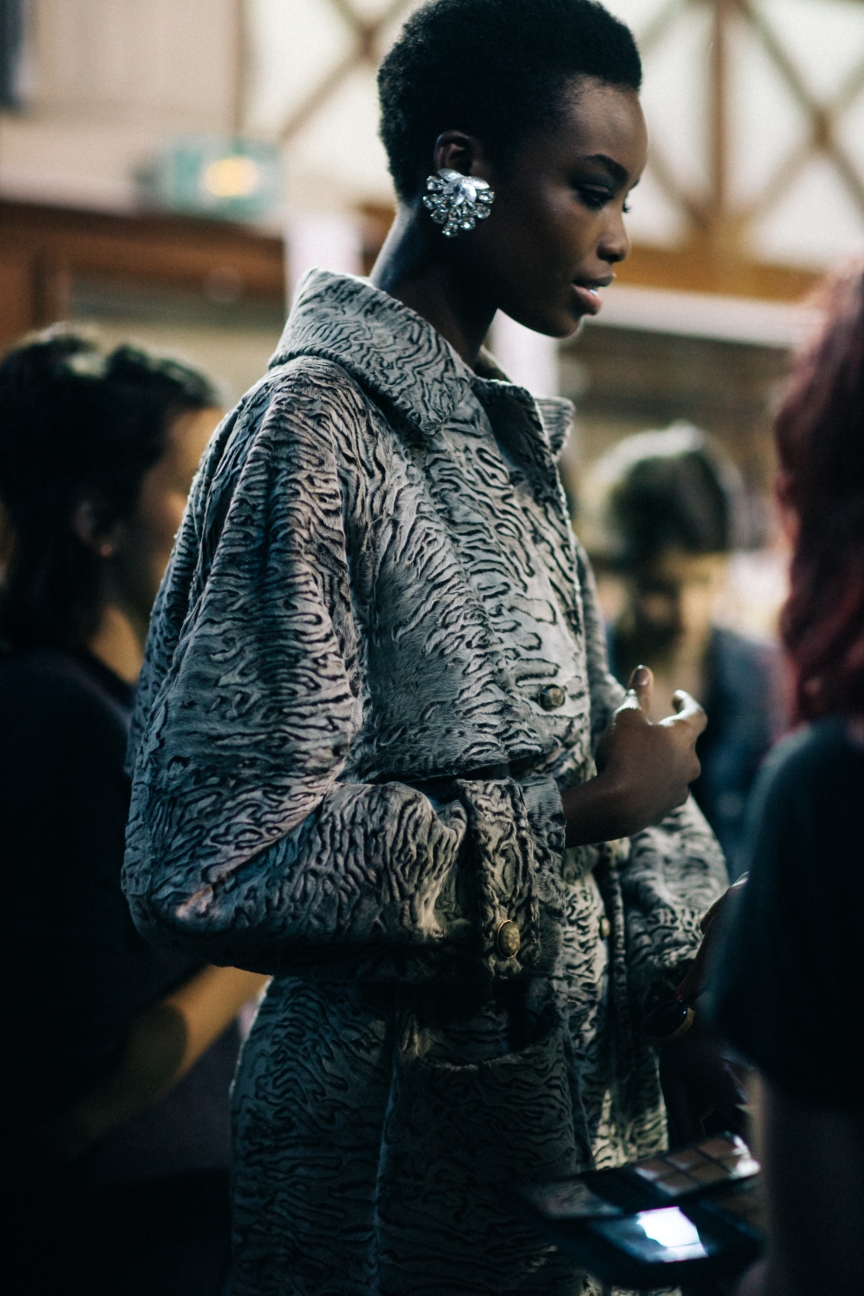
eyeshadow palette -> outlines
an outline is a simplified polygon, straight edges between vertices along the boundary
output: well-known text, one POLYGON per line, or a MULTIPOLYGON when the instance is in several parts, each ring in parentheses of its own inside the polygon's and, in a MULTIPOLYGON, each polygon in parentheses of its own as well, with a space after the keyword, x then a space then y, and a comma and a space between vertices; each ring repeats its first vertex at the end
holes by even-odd
POLYGON ((759 1253, 763 1236, 759 1167, 743 1139, 731 1134, 708 1138, 697 1144, 613 1169, 587 1172, 577 1178, 548 1184, 521 1185, 507 1193, 515 1212, 604 1283, 631 1288, 673 1287, 680 1282, 695 1283, 738 1275, 759 1253))
POLYGON ((759 1172, 760 1167, 744 1141, 736 1135, 724 1135, 709 1139, 697 1145, 646 1159, 625 1168, 623 1172, 650 1187, 652 1193, 666 1201, 674 1201, 717 1186, 751 1178, 759 1172))
POLYGON ((587 1172, 576 1179, 544 1185, 524 1185, 519 1189, 523 1196, 550 1219, 565 1221, 607 1217, 674 1202, 754 1177, 760 1168, 742 1139, 734 1135, 723 1135, 677 1151, 654 1156, 616 1169, 587 1172))

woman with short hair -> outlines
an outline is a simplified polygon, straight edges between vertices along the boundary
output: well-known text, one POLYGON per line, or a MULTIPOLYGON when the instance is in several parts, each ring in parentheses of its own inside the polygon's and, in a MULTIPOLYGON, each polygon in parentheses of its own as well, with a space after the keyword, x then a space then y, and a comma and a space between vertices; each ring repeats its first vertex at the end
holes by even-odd
POLYGON ((222 425, 201 472, 157 608, 140 694, 125 886, 141 929, 178 947, 275 974, 244 1053, 235 1089, 235 1293, 579 1293, 585 1277, 512 1218, 500 1190, 515 1179, 555 1178, 663 1145, 665 1130, 655 1054, 641 1026, 653 998, 669 996, 698 943, 697 918, 723 887, 723 859, 706 823, 686 800, 703 712, 685 695, 661 726, 646 722, 651 676, 642 671, 627 698, 609 676, 590 572, 572 534, 555 462, 570 425, 568 402, 535 399, 507 381, 481 347, 497 309, 550 336, 567 336, 600 307, 600 292, 629 248, 621 213, 646 161, 638 53, 628 29, 587 0, 436 0, 411 17, 379 73, 383 135, 399 199, 397 219, 369 281, 315 270, 304 279, 270 371, 222 425))

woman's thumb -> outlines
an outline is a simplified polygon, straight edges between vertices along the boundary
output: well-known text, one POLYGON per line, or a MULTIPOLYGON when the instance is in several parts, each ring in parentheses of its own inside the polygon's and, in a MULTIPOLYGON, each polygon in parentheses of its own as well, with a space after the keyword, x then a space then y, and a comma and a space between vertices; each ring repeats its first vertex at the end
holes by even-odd
POLYGON ((644 665, 638 665, 631 674, 628 687, 635 695, 646 720, 649 715, 651 706, 653 690, 653 675, 650 669, 644 665))

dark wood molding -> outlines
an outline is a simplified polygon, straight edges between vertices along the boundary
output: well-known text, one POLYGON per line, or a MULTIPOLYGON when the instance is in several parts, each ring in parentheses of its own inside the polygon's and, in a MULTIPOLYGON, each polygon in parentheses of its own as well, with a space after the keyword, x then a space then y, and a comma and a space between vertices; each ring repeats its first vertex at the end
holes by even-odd
POLYGON ((277 304, 285 300, 285 264, 283 240, 250 227, 226 222, 163 214, 120 215, 0 199, 0 345, 6 344, 28 329, 48 324, 67 315, 70 289, 74 276, 89 276, 133 284, 199 291, 205 296, 227 282, 233 285, 239 298, 277 304))
POLYGON ((822 277, 820 272, 793 267, 761 263, 730 253, 720 254, 709 240, 697 238, 683 247, 670 249, 636 245, 630 256, 615 272, 619 282, 636 286, 786 301, 799 301, 813 290, 822 277))

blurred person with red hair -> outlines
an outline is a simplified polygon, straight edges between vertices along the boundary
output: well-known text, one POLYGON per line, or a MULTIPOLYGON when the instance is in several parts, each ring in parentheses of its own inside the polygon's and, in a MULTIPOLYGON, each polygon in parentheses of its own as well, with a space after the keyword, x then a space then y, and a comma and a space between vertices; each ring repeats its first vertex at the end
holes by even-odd
POLYGON ((825 324, 800 357, 777 422, 780 497, 794 541, 790 595, 782 619, 782 634, 793 671, 798 729, 776 748, 763 771, 750 808, 748 885, 741 889, 713 991, 715 1023, 737 1050, 758 1069, 757 1108, 766 1181, 770 1243, 767 1258, 745 1275, 738 1296, 797 1296, 817 1292, 864 1292, 864 1055, 860 1049, 864 1014, 855 994, 860 978, 861 914, 864 909, 864 450, 864 263, 834 278, 827 288, 825 324))

